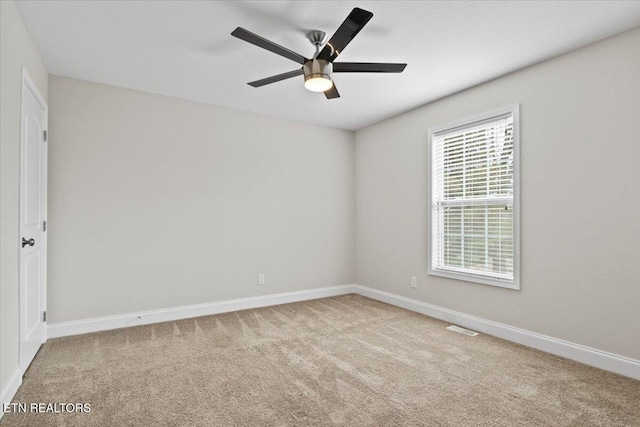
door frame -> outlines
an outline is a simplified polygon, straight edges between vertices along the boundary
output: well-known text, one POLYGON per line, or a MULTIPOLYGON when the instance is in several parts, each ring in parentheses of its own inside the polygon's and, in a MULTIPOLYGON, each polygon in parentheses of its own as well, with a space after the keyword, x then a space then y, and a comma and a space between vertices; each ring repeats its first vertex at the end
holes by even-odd
MULTIPOLYGON (((23 252, 19 243, 23 237, 22 222, 22 193, 23 189, 22 180, 23 159, 25 150, 24 131, 25 91, 29 91, 44 110, 44 119, 43 128, 47 133, 47 137, 43 144, 43 156, 45 160, 41 166, 45 184, 43 198, 43 219, 48 220, 48 150, 49 143, 48 128, 48 105, 23 65, 21 76, 20 128, 18 176, 18 234, 18 287, 18 323, 19 341, 18 364, 22 375, 29 366, 22 366, 24 325, 23 296, 25 292, 22 273, 23 252)), ((43 231, 41 251, 42 261, 41 290, 41 299, 43 311, 47 311, 47 239, 48 231, 43 231)), ((43 343, 47 341, 47 332, 46 321, 43 321, 44 325, 43 343)))

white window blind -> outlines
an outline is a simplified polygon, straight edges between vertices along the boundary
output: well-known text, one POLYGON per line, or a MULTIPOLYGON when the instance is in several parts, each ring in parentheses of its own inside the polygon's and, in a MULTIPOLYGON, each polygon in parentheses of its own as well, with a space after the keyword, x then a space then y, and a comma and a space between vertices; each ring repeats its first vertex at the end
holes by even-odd
POLYGON ((514 213, 514 169, 516 165, 514 138, 514 120, 517 116, 512 108, 462 124, 431 132, 431 264, 430 273, 501 286, 515 287, 516 241, 516 219, 514 213))

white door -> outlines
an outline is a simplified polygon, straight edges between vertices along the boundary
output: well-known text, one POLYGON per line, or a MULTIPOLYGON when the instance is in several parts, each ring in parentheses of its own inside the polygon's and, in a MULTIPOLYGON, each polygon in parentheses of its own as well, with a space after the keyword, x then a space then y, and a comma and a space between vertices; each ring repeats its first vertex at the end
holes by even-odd
POLYGON ((44 316, 46 304, 46 242, 45 233, 47 181, 47 144, 46 140, 47 120, 47 106, 26 72, 23 68, 21 125, 20 196, 20 296, 20 368, 24 373, 42 344, 46 340, 45 321, 44 316))

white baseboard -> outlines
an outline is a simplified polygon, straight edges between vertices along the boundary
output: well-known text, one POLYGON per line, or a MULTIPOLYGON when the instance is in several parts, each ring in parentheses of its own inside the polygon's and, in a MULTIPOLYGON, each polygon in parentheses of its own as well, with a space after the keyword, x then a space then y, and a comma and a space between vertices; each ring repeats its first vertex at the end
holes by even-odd
MULTIPOLYGON (((2 389, 0 393, 0 402, 3 406, 12 402, 13 397, 22 383, 22 374, 19 368, 16 367, 8 382, 2 389)), ((0 420, 5 412, 0 409, 0 420)))
POLYGON ((315 299, 347 294, 356 292, 355 285, 341 285, 336 286, 252 297, 208 303, 118 315, 65 322, 52 323, 47 325, 47 335, 49 339, 53 338, 121 328, 156 323, 242 310, 315 299))
POLYGON ((640 380, 640 361, 588 347, 529 331, 477 317, 434 305, 359 285, 354 285, 355 292, 363 296, 384 302, 480 332, 576 361, 625 376, 640 380))

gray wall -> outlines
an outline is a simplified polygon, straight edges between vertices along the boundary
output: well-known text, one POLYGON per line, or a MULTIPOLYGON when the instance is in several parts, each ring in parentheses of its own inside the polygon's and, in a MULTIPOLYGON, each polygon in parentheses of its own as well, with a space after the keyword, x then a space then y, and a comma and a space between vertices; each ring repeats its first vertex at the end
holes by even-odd
POLYGON ((71 79, 51 75, 50 79, 49 238, 48 306, 51 323, 351 283, 355 273, 354 232, 355 186, 353 133, 71 79), (258 273, 266 274, 266 285, 257 286, 258 273))
POLYGON ((0 315, 0 390, 4 389, 12 375, 18 370, 18 346, 19 340, 18 317, 18 266, 19 244, 19 167, 22 67, 24 66, 43 97, 47 100, 47 71, 12 1, 1 1, 0 6, 0 133, 0 315))
POLYGON ((640 169, 637 162, 640 157, 640 30, 636 29, 449 97, 356 132, 356 223, 357 283, 469 314, 640 360, 640 169), (516 291, 427 275, 427 132, 429 128, 517 102, 521 103, 521 291, 516 291), (419 289, 410 289, 410 278, 418 275, 419 289))

